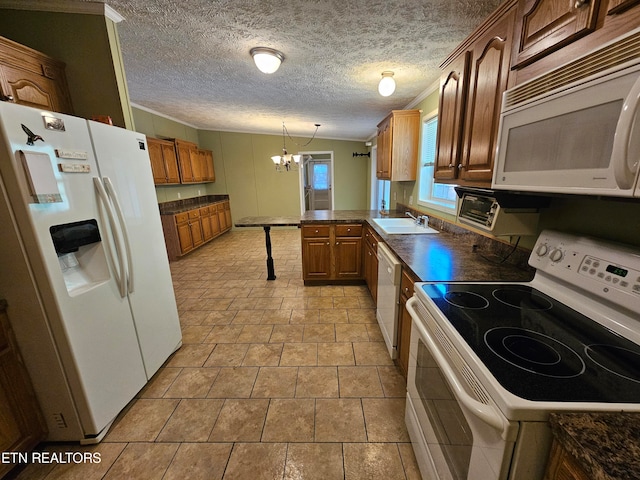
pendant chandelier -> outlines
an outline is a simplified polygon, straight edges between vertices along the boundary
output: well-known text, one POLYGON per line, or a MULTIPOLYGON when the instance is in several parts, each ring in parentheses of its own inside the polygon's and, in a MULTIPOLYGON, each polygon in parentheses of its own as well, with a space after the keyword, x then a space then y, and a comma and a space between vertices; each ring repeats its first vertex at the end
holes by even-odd
POLYGON ((288 154, 286 147, 286 143, 285 132, 292 142, 293 142, 298 146, 303 147, 308 145, 314 139, 320 124, 315 124, 316 129, 313 134, 312 138, 306 143, 302 145, 297 144, 290 136, 283 121, 282 128, 282 132, 283 144, 282 155, 275 155, 270 158, 273 161, 277 171, 282 171, 283 169, 286 171, 292 170, 294 166, 298 166, 301 160, 302 156, 298 154, 288 154))

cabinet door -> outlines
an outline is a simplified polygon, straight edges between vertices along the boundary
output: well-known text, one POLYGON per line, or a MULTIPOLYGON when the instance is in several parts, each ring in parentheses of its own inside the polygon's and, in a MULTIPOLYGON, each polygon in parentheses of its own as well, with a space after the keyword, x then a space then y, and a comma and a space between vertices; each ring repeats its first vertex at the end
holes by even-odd
POLYGON ((194 183, 194 177, 190 152, 192 148, 192 144, 179 140, 175 141, 179 165, 181 183, 194 183))
POLYGON ((398 329, 398 365, 406 379, 407 376, 410 350, 411 324, 412 320, 411 316, 405 306, 408 299, 412 297, 414 292, 414 282, 419 281, 407 271, 403 269, 401 280, 401 288, 399 301, 400 305, 398 316, 398 320, 399 324, 398 329))
MULTIPOLYGON (((19 353, 9 321, 4 310, 4 305, 0 304, 0 452, 26 452, 32 450, 45 436, 44 422, 27 372, 19 353)), ((4 476, 15 465, 10 462, 0 464, 0 477, 4 476)))
POLYGON ((441 77, 440 90, 436 162, 434 173, 435 179, 453 179, 457 177, 458 168, 462 151, 462 135, 464 124, 464 116, 468 89, 467 85, 470 53, 466 52, 450 64, 448 71, 441 77))
POLYGON ((640 3, 640 0, 609 0, 607 13, 610 15, 619 13, 635 5, 636 4, 640 3))
POLYGON ((213 160, 213 153, 209 150, 199 150, 199 154, 201 157, 201 166, 203 174, 203 181, 207 182, 211 182, 215 181, 215 176, 213 160))
POLYGON ((180 179, 178 163, 176 154, 175 147, 172 143, 168 142, 162 142, 161 145, 162 150, 162 154, 166 175, 166 183, 171 184, 180 184, 180 179))
POLYGON ((362 239, 349 237, 337 237, 334 248, 335 266, 335 278, 339 279, 354 278, 362 278, 362 239))
POLYGON ((194 182, 204 182, 204 157, 201 153, 201 151, 194 146, 190 149, 189 153, 191 164, 194 182))
POLYGON ((230 203, 228 202, 224 202, 224 212, 226 225, 229 230, 232 226, 232 222, 230 208, 230 203))
POLYGON ((528 64, 551 52, 560 48, 586 35, 595 29, 601 0, 520 0, 519 11, 522 18, 522 26, 514 68, 519 68, 528 64))
POLYGON ((313 238, 303 239, 302 243, 303 255, 303 278, 306 280, 323 280, 331 278, 331 245, 328 237, 326 238, 313 238))
POLYGON ((69 112, 62 103, 56 91, 56 82, 52 80, 37 74, 17 69, 10 66, 2 66, 0 76, 4 77, 6 87, 1 90, 6 90, 5 94, 13 96, 14 102, 20 104, 36 108, 67 113, 69 112))
POLYGON ((385 121, 378 126, 377 144, 376 173, 378 179, 387 180, 391 180, 391 170, 390 172, 391 162, 392 134, 392 128, 391 119, 389 116, 385 121))
POLYGON ((221 233, 222 232, 226 231, 228 229, 227 218, 224 209, 224 203, 222 202, 217 205, 218 211, 218 217, 220 229, 221 233))
POLYGON ((393 113, 392 120, 392 133, 391 137, 392 145, 392 150, 390 162, 391 176, 391 181, 415 181, 417 174, 417 166, 420 123, 420 113, 416 110, 406 110, 393 113))
POLYGON ((162 144, 151 138, 147 138, 148 152, 151 164, 152 174, 153 174, 154 184, 167 184, 167 176, 163 157, 162 144))
POLYGON ((210 224, 213 237, 218 236, 221 232, 220 224, 218 216, 218 205, 213 205, 209 207, 210 209, 210 224))
POLYGON ((180 247, 181 254, 184 254, 190 251, 194 248, 194 245, 192 237, 192 233, 189 221, 185 221, 176 225, 180 247))
POLYGON ((468 107, 466 115, 462 167, 459 178, 469 181, 491 183, 501 105, 502 95, 507 86, 513 26, 515 11, 512 9, 486 32, 474 45, 470 75, 468 107))
POLYGON ((200 215, 202 231, 203 240, 205 242, 213 238, 213 233, 211 225, 211 215, 209 207, 200 208, 200 215))

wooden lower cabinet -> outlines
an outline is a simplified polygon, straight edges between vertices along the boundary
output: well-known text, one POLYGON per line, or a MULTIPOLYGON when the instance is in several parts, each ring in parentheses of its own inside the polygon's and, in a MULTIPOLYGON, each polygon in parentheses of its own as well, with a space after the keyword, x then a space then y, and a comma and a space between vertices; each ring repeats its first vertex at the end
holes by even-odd
POLYGON ((170 215, 161 215, 164 236, 169 260, 173 261, 190 252, 223 233, 231 229, 231 217, 229 200, 193 209, 188 211, 170 215))
POLYGON ((377 246, 380 241, 379 238, 372 228, 367 225, 364 228, 363 259, 363 274, 368 288, 373 300, 374 305, 377 301, 378 263, 377 252, 377 246))
POLYGON ((552 445, 548 464, 543 480, 592 480, 581 466, 577 462, 555 439, 552 445))
POLYGON ((362 224, 310 224, 301 226, 302 234, 302 251, 303 277, 305 284, 316 282, 343 281, 363 281, 362 262, 362 224))
MULTIPOLYGON (((6 303, 0 299, 0 452, 29 452, 46 436, 46 426, 32 386, 17 346, 6 312, 6 303)), ((0 464, 0 479, 17 464, 9 462, 0 464)))
POLYGON ((405 306, 407 301, 413 296, 414 290, 414 282, 420 281, 408 271, 403 268, 401 279, 401 288, 399 301, 398 324, 398 354, 397 363, 406 379, 407 376, 410 346, 411 326, 412 319, 408 311, 405 306))

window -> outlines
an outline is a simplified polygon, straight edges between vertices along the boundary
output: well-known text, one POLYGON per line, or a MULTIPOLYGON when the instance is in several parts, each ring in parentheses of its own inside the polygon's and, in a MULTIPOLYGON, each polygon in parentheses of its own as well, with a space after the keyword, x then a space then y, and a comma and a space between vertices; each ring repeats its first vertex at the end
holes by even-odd
POLYGON ((377 194, 378 204, 376 208, 382 210, 383 208, 383 201, 384 203, 384 210, 389 210, 390 202, 390 192, 391 182, 386 180, 377 180, 376 187, 377 185, 377 194))
POLYGON ((454 189, 454 185, 447 184, 435 183, 434 176, 436 153, 437 128, 438 122, 437 110, 423 117, 420 159, 419 176, 418 204, 453 214, 455 215, 457 195, 454 189))

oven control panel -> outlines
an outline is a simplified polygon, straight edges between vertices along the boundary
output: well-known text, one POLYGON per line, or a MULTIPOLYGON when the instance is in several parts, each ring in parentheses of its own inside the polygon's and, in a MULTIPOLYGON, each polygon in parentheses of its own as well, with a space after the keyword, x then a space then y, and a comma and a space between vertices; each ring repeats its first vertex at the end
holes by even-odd
POLYGON ((640 248, 636 249, 631 247, 607 242, 597 239, 572 235, 546 230, 541 233, 531 254, 529 264, 536 269, 554 277, 556 277, 634 311, 640 311, 640 248))

